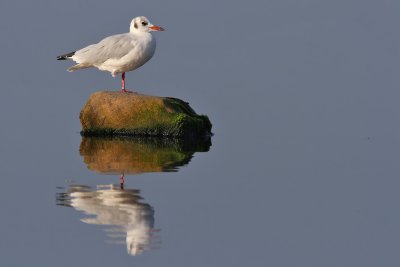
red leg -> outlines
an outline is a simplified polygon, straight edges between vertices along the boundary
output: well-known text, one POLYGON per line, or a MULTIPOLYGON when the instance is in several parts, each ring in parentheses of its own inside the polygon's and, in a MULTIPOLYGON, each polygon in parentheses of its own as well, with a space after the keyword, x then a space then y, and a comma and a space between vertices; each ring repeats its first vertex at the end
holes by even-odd
POLYGON ((122 87, 121 92, 126 93, 132 93, 132 92, 125 89, 125 72, 123 72, 122 75, 122 87))
POLYGON ((123 190, 124 188, 124 175, 123 173, 120 177, 120 189, 123 190))
POLYGON ((123 92, 127 91, 125 89, 125 72, 123 72, 122 75, 122 92, 123 92))

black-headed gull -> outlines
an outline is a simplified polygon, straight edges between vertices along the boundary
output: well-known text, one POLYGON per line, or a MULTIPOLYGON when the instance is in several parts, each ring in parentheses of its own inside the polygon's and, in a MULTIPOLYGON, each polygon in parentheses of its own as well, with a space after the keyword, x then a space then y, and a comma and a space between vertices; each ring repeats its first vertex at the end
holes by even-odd
POLYGON ((156 42, 155 37, 150 33, 153 31, 165 31, 162 27, 151 24, 147 18, 143 16, 139 16, 132 20, 130 26, 130 32, 127 33, 114 35, 107 37, 96 44, 93 44, 76 51, 58 56, 56 60, 64 60, 71 59, 78 63, 67 70, 71 72, 80 69, 94 67, 102 71, 109 71, 114 78, 118 74, 122 73, 122 92, 128 92, 125 88, 125 72, 131 71, 140 67, 150 60, 154 54, 156 47, 156 42))

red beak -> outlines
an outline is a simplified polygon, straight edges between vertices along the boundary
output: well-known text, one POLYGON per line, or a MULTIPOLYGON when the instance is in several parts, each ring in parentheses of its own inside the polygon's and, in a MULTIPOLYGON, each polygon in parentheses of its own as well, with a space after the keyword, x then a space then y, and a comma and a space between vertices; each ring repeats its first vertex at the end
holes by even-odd
POLYGON ((164 28, 163 28, 159 26, 153 25, 149 27, 151 29, 155 31, 164 31, 164 28))

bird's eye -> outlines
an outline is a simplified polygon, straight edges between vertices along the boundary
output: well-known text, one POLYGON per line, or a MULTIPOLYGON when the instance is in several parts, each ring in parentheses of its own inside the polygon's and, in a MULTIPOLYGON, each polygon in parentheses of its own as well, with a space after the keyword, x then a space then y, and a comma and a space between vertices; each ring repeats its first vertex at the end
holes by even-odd
POLYGON ((148 25, 149 24, 145 21, 143 21, 140 23, 144 26, 148 25))

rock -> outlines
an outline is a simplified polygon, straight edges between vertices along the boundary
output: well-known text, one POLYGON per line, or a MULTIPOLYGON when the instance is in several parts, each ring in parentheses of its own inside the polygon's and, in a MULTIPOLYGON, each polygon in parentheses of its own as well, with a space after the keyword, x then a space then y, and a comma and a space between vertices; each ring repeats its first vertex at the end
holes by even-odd
POLYGON ((177 98, 152 96, 133 93, 123 93, 115 91, 100 91, 92 94, 80 114, 80 119, 82 126, 81 134, 84 136, 160 136, 183 137, 194 137, 211 135, 211 129, 212 125, 207 116, 196 114, 189 104, 177 98))

